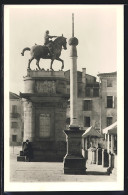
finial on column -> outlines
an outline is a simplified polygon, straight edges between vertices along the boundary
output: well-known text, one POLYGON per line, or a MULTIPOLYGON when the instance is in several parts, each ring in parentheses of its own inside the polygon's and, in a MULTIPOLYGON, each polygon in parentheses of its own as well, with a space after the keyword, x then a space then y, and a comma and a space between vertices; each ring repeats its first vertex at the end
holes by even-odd
POLYGON ((74 38, 74 13, 72 13, 72 36, 69 40, 69 45, 72 45, 77 46, 78 44, 78 40, 75 36, 74 38))
POLYGON ((72 13, 72 37, 74 37, 74 13, 72 13))

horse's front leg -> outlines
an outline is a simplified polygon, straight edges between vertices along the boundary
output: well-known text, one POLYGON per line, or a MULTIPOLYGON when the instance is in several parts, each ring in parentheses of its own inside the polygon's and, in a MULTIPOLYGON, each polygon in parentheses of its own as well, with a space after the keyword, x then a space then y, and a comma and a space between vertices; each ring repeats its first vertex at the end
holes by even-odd
POLYGON ((34 58, 35 57, 31 57, 28 62, 28 69, 31 70, 30 65, 32 61, 34 58))
POLYGON ((52 65, 54 61, 54 59, 51 59, 51 62, 50 69, 53 70, 52 65))
POLYGON ((39 70, 41 69, 39 65, 39 63, 40 59, 37 59, 36 64, 39 70))
POLYGON ((61 58, 57 58, 55 59, 62 62, 62 65, 61 70, 63 70, 64 66, 64 62, 61 58))

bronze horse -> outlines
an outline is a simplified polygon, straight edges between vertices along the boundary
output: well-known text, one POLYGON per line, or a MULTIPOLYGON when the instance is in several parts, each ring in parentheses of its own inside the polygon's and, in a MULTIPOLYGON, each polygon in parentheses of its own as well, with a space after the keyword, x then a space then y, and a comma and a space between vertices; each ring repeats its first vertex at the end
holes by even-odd
POLYGON ((55 54, 51 56, 49 53, 49 48, 47 46, 43 45, 44 46, 40 45, 34 45, 31 49, 28 47, 24 48, 22 51, 21 55, 24 56, 24 52, 27 50, 30 51, 31 57, 28 62, 28 69, 32 69, 30 67, 30 65, 33 59, 36 59, 36 64, 39 70, 40 69, 41 69, 39 65, 40 58, 47 59, 51 59, 51 64, 50 69, 53 70, 52 67, 52 65, 55 59, 56 60, 63 62, 62 63, 61 71, 64 67, 64 61, 60 58, 59 58, 61 54, 62 48, 62 46, 65 50, 67 49, 67 45, 66 38, 62 36, 61 36, 59 37, 58 37, 52 42, 53 46, 53 54, 55 54))

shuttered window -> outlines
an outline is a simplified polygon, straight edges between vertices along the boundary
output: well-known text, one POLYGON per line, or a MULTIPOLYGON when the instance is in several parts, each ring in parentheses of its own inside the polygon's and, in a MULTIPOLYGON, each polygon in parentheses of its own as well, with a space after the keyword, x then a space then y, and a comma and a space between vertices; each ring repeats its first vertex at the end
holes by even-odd
POLYGON ((84 127, 90 127, 90 117, 84 117, 84 127))
POLYGON ((86 97, 90 97, 91 95, 91 88, 87 87, 86 87, 85 91, 85 95, 86 97))
POLYGON ((93 97, 99 97, 99 88, 93 88, 93 97))
POLYGON ((18 127, 18 123, 16 122, 11 122, 11 128, 17 128, 18 127))
POLYGON ((12 113, 17 113, 17 106, 16 105, 12 105, 12 113))
POLYGON ((107 122, 106 120, 107 126, 107 127, 111 125, 112 123, 112 117, 107 117, 107 122))
POLYGON ((17 140, 17 135, 12 135, 12 142, 16 142, 17 140))
POLYGON ((107 96, 107 108, 113 108, 114 107, 113 100, 113 96, 107 96))
POLYGON ((91 111, 92 109, 92 100, 84 100, 83 103, 83 110, 86 111, 91 111))
POLYGON ((107 80, 107 87, 112 87, 112 80, 107 80))

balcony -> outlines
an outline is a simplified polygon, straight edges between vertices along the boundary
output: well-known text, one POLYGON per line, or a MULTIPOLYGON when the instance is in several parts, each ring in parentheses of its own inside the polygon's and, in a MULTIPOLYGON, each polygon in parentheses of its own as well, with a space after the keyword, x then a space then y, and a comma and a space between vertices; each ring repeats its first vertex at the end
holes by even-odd
POLYGON ((21 115, 19 113, 10 113, 10 118, 17 118, 21 115))

